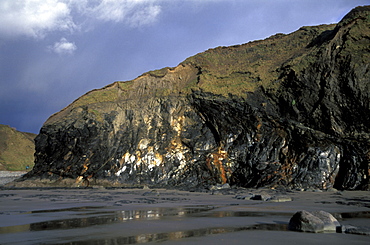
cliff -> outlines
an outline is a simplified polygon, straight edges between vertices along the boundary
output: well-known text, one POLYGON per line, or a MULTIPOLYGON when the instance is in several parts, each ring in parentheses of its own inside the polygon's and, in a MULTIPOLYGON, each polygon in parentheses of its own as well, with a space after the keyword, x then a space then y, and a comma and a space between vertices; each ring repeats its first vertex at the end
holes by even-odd
POLYGON ((45 123, 36 139, 35 167, 24 179, 48 179, 56 184, 69 179, 77 185, 90 185, 106 183, 112 185, 144 185, 180 187, 195 187, 226 183, 243 187, 280 186, 296 188, 308 188, 369 189, 370 148, 369 144, 370 106, 369 68, 370 54, 370 6, 357 7, 349 13, 336 25, 304 27, 289 35, 277 34, 267 39, 229 47, 220 47, 203 52, 187 59, 176 67, 148 72, 131 81, 114 83, 103 88, 85 94, 61 111, 51 116, 45 123))
POLYGON ((0 170, 15 171, 25 171, 27 166, 31 169, 34 165, 34 160, 35 146, 34 139, 37 135, 30 133, 20 132, 15 129, 5 125, 0 124, 0 170))

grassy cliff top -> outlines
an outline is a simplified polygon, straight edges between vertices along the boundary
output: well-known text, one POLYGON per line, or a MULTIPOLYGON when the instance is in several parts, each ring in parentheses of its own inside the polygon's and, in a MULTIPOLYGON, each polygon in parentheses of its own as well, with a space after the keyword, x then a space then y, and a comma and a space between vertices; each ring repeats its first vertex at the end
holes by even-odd
MULTIPOLYGON (((317 60, 320 50, 332 49, 329 45, 331 40, 337 36, 347 35, 345 41, 347 46, 341 46, 343 52, 354 53, 358 52, 363 53, 363 45, 368 45, 364 35, 368 37, 370 18, 370 6, 357 7, 349 13, 337 24, 303 27, 290 34, 276 34, 266 39, 228 47, 219 47, 211 49, 188 58, 176 67, 172 68, 167 67, 162 69, 147 72, 132 81, 116 82, 101 89, 92 90, 79 98, 59 113, 58 118, 62 117, 74 109, 86 106, 99 105, 94 107, 104 108, 101 104, 122 101, 137 101, 149 98, 157 98, 171 96, 184 96, 195 90, 200 90, 226 96, 230 94, 245 98, 250 93, 261 87, 271 92, 276 91, 281 85, 280 80, 284 67, 293 67, 298 72, 305 69, 317 60), (361 20, 365 24, 353 25, 361 20), (363 44, 359 40, 364 39, 363 44)), ((370 57, 359 54, 364 60, 370 57)))
POLYGON ((222 95, 232 94, 244 97, 247 92, 253 92, 257 88, 261 86, 274 89, 278 86, 279 69, 284 63, 305 55, 310 51, 309 45, 322 32, 335 29, 335 25, 320 25, 322 26, 303 27, 293 33, 285 35, 283 34, 277 34, 267 39, 229 47, 217 47, 196 55, 185 60, 183 63, 188 64, 192 64, 201 68, 199 87, 203 90, 222 95))
POLYGON ((277 87, 275 81, 278 79, 279 73, 278 69, 283 63, 295 58, 303 55, 308 52, 307 46, 319 35, 325 31, 334 29, 336 25, 323 25, 312 27, 304 27, 293 33, 288 35, 278 34, 264 40, 256 41, 241 45, 214 48, 198 54, 187 59, 177 67, 173 68, 167 67, 157 70, 147 72, 132 81, 120 82, 116 82, 101 89, 93 90, 82 96, 73 103, 75 107, 91 104, 121 100, 136 99, 144 96, 153 96, 158 97, 167 96, 172 94, 183 95, 190 93, 192 89, 199 89, 217 94, 228 95, 229 93, 240 96, 245 96, 246 92, 253 92, 258 86, 273 87, 277 87))

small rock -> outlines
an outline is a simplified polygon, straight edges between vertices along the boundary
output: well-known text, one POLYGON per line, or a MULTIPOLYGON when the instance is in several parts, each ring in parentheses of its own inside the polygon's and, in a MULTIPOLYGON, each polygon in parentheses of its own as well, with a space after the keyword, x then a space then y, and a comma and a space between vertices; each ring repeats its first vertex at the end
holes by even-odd
POLYGON ((272 198, 271 197, 269 194, 257 194, 253 196, 249 199, 254 200, 259 200, 266 201, 272 198))
POLYGON ((370 227, 356 227, 351 225, 347 225, 345 226, 341 226, 339 230, 343 233, 352 234, 361 235, 365 235, 370 236, 370 227))
POLYGON ((223 195, 223 193, 221 191, 217 190, 212 190, 211 196, 212 195, 223 195))
POLYGON ((146 192, 141 195, 143 196, 159 196, 159 192, 156 190, 152 190, 147 192, 146 192))
POLYGON ((340 225, 342 226, 338 227, 337 232, 340 233, 345 233, 348 228, 348 230, 355 229, 356 229, 356 227, 349 225, 340 225))
POLYGON ((292 198, 287 196, 275 196, 271 198, 267 201, 274 202, 287 202, 292 201, 292 198))
POLYGON ((246 199, 250 199, 255 195, 253 194, 249 193, 251 194, 243 195, 236 195, 235 198, 238 199, 244 199, 242 200, 246 199))
POLYGON ((229 189, 231 188, 229 184, 227 183, 225 184, 217 184, 216 186, 212 186, 211 185, 210 190, 216 190, 229 189))

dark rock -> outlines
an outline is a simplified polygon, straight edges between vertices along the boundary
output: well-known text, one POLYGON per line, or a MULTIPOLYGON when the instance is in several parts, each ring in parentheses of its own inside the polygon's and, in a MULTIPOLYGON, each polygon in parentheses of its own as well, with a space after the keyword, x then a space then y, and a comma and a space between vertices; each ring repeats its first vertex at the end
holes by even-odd
POLYGON ((291 197, 282 195, 278 195, 280 196, 274 196, 269 199, 268 200, 268 201, 273 202, 288 202, 294 200, 291 197))
POLYGON ((265 193, 261 194, 256 194, 249 199, 254 200, 259 200, 266 201, 271 199, 271 195, 267 194, 268 193, 265 193))
POLYGON ((346 226, 341 226, 339 230, 340 232, 349 234, 364 235, 370 236, 370 227, 358 227, 350 225, 344 225, 346 226))
POLYGON ((246 199, 247 199, 247 200, 252 198, 254 195, 255 194, 249 193, 251 194, 247 194, 237 195, 234 197, 237 199, 244 199, 242 200, 246 199))
POLYGON ((213 186, 210 187, 210 190, 218 190, 229 189, 231 188, 229 184, 227 183, 225 184, 220 184, 213 186))
POLYGON ((87 186, 108 184, 117 185, 172 187, 191 190, 226 184, 245 187, 282 186, 292 188, 319 190, 334 188, 340 190, 369 189, 370 115, 370 71, 367 66, 370 62, 369 6, 352 10, 338 25, 326 25, 302 28, 290 35, 277 35, 267 39, 236 46, 212 49, 189 58, 175 68, 168 68, 144 74, 133 81, 117 82, 84 95, 46 121, 36 139, 35 167, 23 179, 48 179, 53 180, 68 179, 77 180, 87 186))
POLYGON ((147 192, 146 192, 141 195, 143 196, 159 196, 160 193, 156 190, 152 190, 147 192))

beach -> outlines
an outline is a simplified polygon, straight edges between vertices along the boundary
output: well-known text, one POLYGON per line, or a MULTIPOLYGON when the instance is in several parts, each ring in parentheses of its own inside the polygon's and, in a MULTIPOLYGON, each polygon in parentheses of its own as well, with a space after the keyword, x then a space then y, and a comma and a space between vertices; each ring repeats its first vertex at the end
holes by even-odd
POLYGON ((183 244, 244 244, 248 243, 275 244, 297 243, 302 244, 370 244, 370 238, 365 229, 370 226, 370 194, 365 191, 348 191, 290 190, 230 188, 199 191, 185 191, 169 189, 150 189, 108 188, 96 186, 88 188, 21 188, 1 187, 0 192, 0 244, 136 244, 140 243, 183 244), (312 233, 288 231, 288 223, 293 214, 300 210, 313 211, 327 211, 335 216, 342 226, 361 227, 366 233, 348 234, 340 232, 324 233, 312 233), (252 201, 251 197, 261 197, 252 201))
POLYGON ((11 182, 16 179, 22 176, 28 172, 24 171, 0 171, 0 187, 6 184, 11 182))

